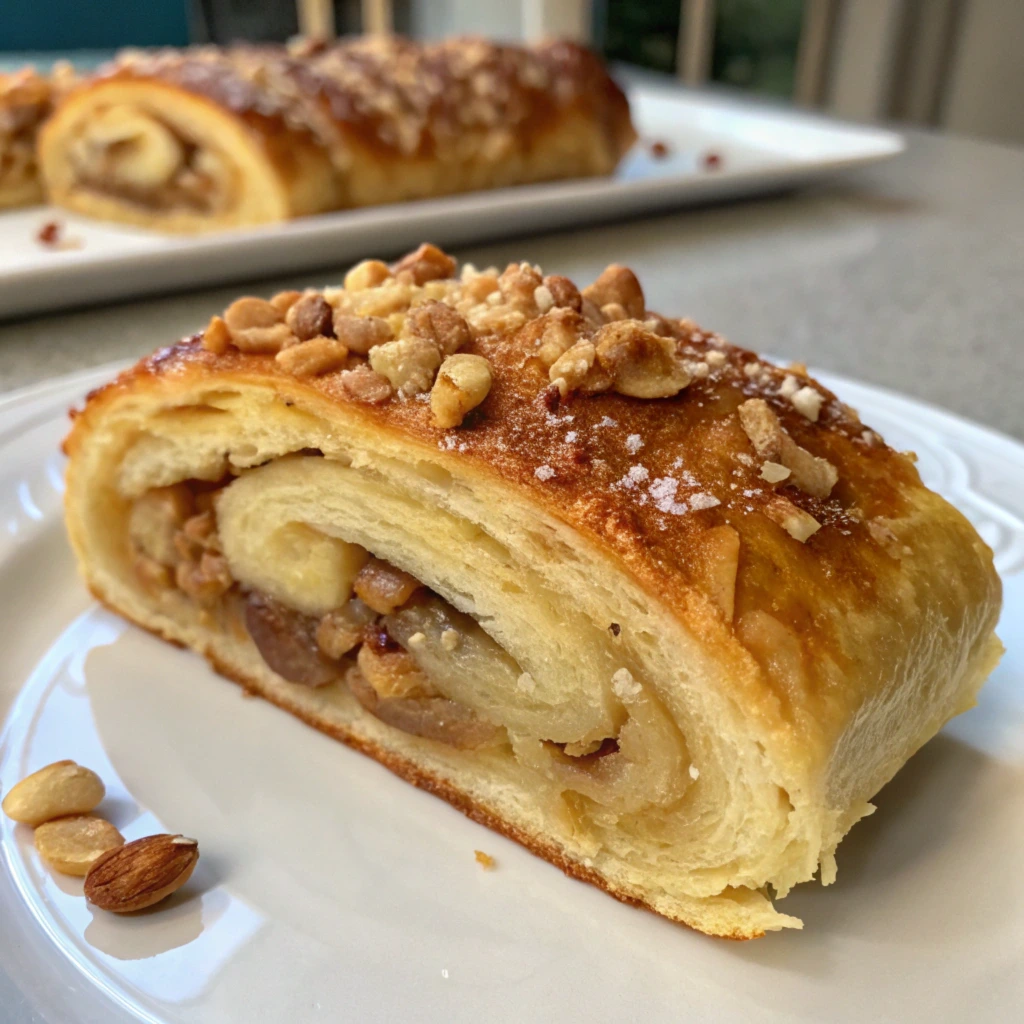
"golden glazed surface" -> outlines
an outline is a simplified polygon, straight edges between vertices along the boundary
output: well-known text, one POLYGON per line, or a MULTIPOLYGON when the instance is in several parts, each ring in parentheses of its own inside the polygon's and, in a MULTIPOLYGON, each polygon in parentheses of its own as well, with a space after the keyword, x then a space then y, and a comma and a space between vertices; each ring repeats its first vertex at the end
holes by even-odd
POLYGON ((331 46, 201 48, 122 53, 64 101, 42 136, 42 171, 56 202, 89 213, 177 232, 286 219, 308 213, 568 177, 610 173, 635 138, 626 100, 597 57, 572 43, 552 42, 530 47, 504 46, 466 37, 424 44, 397 38, 354 38, 331 46))

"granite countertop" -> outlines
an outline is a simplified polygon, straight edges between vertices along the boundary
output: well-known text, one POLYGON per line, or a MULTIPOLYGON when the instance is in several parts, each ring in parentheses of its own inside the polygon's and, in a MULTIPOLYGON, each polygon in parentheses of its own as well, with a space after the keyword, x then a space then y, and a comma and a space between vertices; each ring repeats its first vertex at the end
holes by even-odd
MULTIPOLYGON (((480 266, 526 259, 585 283, 612 260, 633 267, 645 287, 650 307, 668 314, 687 315, 744 346, 789 357, 924 399, 1024 440, 1024 406, 1018 389, 1024 354, 1024 149, 911 131, 906 152, 895 159, 798 193, 464 248, 455 254, 480 266)), ((0 392, 119 358, 133 358, 196 330, 240 293, 267 294, 282 288, 341 278, 343 266, 323 271, 0 324, 0 392)))

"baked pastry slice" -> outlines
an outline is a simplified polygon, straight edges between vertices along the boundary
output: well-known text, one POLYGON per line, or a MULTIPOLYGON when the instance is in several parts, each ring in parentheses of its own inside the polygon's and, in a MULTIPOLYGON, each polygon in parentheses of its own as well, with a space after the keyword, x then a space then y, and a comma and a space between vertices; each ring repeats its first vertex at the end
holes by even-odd
POLYGON ((778 369, 692 323, 651 314, 632 272, 613 265, 586 289, 525 263, 479 272, 426 245, 391 267, 371 260, 352 269, 341 288, 238 300, 201 334, 156 353, 89 398, 67 440, 67 529, 89 589, 106 605, 162 637, 198 650, 218 671, 520 842, 576 877, 712 935, 746 938, 799 923, 772 903, 818 872, 826 885, 835 877, 835 848, 881 786, 951 717, 968 708, 1001 653, 994 631, 1001 593, 989 550, 960 513, 922 485, 910 456, 894 451, 800 366, 778 369))
POLYGON ((43 76, 29 66, 17 72, 0 75, 0 209, 18 207, 40 203, 45 199, 36 158, 36 142, 39 129, 51 110, 55 96, 63 89, 70 87, 75 75, 67 64, 58 63, 50 76, 43 76))
POLYGON ((195 48, 190 50, 124 54, 62 102, 41 138, 40 161, 53 201, 82 213, 168 231, 193 232, 276 221, 324 211, 545 180, 610 173, 634 139, 627 101, 594 55, 571 43, 548 43, 527 49, 462 38, 427 44, 375 37, 289 51, 278 47, 195 48))

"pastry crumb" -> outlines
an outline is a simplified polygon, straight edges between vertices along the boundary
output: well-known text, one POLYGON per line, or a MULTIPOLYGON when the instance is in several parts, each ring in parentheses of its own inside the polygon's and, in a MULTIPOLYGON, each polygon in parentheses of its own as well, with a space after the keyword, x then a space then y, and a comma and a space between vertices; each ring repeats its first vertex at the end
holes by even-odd
POLYGON ((474 850, 475 860, 481 865, 484 870, 489 871, 494 869, 496 865, 495 858, 480 850, 474 850))

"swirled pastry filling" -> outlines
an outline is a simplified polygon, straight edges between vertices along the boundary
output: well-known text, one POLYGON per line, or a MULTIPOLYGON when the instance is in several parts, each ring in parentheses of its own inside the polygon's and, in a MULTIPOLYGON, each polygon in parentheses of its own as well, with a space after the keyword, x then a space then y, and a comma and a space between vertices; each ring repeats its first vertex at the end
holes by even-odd
POLYGON ((88 121, 83 132, 70 147, 69 153, 80 187, 117 197, 148 208, 165 210, 186 209, 202 212, 216 212, 224 207, 230 193, 231 170, 222 156, 207 146, 201 146, 180 130, 155 114, 135 107, 112 105, 102 109, 88 121))
POLYGON ((622 812, 632 809, 640 792, 644 803, 673 803, 684 790, 686 749, 680 733, 652 698, 640 699, 642 687, 625 672, 612 683, 624 706, 607 722, 580 719, 575 733, 563 715, 551 733, 538 726, 537 683, 478 623, 409 574, 361 548, 298 522, 262 529, 255 496, 260 469, 238 478, 228 477, 214 484, 194 479, 149 490, 133 501, 127 521, 135 574, 148 590, 177 590, 209 615, 223 616, 248 635, 270 669, 293 684, 347 690, 365 710, 390 727, 461 750, 487 750, 505 755, 551 778, 561 787, 622 812), (647 777, 645 787, 636 788, 640 771, 647 777))

